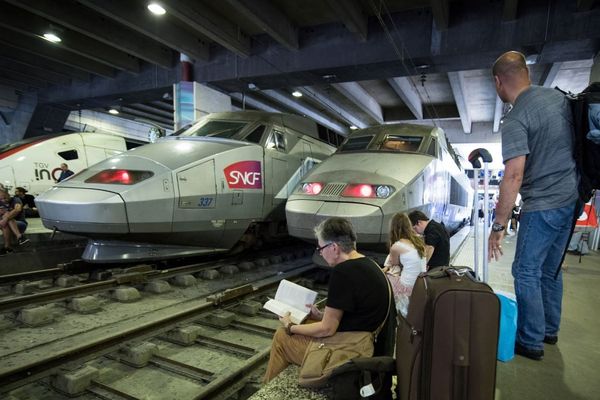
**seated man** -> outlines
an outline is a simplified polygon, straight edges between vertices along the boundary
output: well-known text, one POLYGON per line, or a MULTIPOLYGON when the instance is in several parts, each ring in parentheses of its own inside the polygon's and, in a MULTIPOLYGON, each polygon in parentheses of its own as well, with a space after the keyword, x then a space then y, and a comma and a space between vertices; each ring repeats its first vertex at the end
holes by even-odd
POLYGON ((26 218, 35 217, 40 217, 36 207, 35 202, 34 196, 27 194, 27 190, 22 187, 17 187, 15 190, 15 195, 21 200, 23 207, 23 211, 26 218))
POLYGON ((448 233, 442 224, 430 219, 421 211, 415 210, 409 213, 409 218, 415 232, 423 236, 426 246, 426 251, 427 265, 428 269, 443 266, 448 266, 450 261, 450 242, 448 233))
POLYGON ((11 197, 7 191, 0 191, 0 203, 3 203, 4 207, 0 219, 0 229, 2 230, 4 241, 4 247, 0 251, 0 255, 4 255, 12 252, 11 241, 13 233, 16 238, 19 245, 26 243, 29 241, 23 234, 27 227, 27 223, 23 214, 21 201, 17 196, 11 197))

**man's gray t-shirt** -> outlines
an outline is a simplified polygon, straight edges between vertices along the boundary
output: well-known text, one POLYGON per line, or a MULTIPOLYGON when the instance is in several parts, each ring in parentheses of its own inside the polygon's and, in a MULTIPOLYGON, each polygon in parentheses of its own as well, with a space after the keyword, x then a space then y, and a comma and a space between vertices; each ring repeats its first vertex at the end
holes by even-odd
POLYGON ((523 211, 535 211, 553 209, 573 204, 578 197, 577 185, 578 179, 573 153, 572 132, 572 116, 565 96, 555 89, 532 86, 518 96, 512 109, 502 121, 502 150, 504 162, 515 157, 525 155, 526 159, 523 181, 520 191, 523 201, 523 211))

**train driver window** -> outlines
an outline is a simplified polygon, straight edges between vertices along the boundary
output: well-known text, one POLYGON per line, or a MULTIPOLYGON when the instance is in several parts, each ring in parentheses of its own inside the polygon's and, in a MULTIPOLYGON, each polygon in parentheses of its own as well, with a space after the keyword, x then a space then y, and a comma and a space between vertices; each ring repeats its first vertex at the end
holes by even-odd
POLYGON ((283 133, 279 131, 274 130, 273 133, 269 139, 267 143, 266 147, 270 149, 276 148, 278 150, 285 151, 286 149, 285 142, 285 138, 283 133))
POLYGON ((364 136, 359 136, 350 138, 344 143, 342 145, 339 150, 340 152, 351 151, 359 151, 367 149, 374 136, 375 135, 368 135, 364 136))
POLYGON ((78 159, 78 154, 77 150, 73 149, 74 150, 69 150, 58 152, 58 155, 65 160, 73 160, 78 159))
POLYGON ((436 147, 436 140, 433 138, 431 138, 431 141, 427 151, 427 155, 428 154, 435 157, 437 156, 436 147))
POLYGON ((253 143, 259 144, 261 141, 264 132, 266 127, 264 125, 260 125, 244 138, 244 140, 253 143))
POLYGON ((410 136, 388 135, 386 139, 382 143, 380 149, 383 150, 399 151, 404 152, 417 152, 419 148, 422 141, 422 137, 410 136))
POLYGON ((182 132, 180 136, 208 136, 226 138, 232 138, 246 126, 247 122, 241 122, 223 121, 211 120, 197 128, 192 128, 188 131, 182 132))

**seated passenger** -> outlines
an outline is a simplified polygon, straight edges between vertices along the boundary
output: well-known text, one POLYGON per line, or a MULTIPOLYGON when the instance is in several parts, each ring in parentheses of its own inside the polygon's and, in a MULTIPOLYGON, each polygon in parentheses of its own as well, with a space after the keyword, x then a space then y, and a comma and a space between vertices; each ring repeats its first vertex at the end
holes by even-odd
POLYGON ((23 211, 26 218, 35 217, 40 217, 36 207, 35 203, 34 196, 27 194, 27 190, 22 187, 17 187, 15 190, 15 194, 21 201, 23 205, 23 211))
POLYGON ((411 222, 406 214, 402 213, 396 213, 390 222, 389 240, 390 252, 384 264, 384 271, 391 283, 398 312, 405 316, 407 314, 409 299, 415 282, 419 274, 426 271, 426 263, 425 244, 423 240, 413 231, 411 222))
POLYGON ((336 332, 351 331, 376 331, 386 318, 390 301, 388 284, 379 266, 356 250, 356 235, 350 222, 346 219, 333 217, 324 221, 315 228, 315 234, 318 240, 318 252, 326 261, 329 266, 333 267, 329 283, 327 303, 323 313, 312 304, 309 318, 315 322, 298 325, 292 324, 288 316, 279 318, 283 325, 275 333, 264 381, 269 382, 290 364, 301 365, 306 350, 310 342, 316 338, 333 336, 336 332))
POLYGON ((11 241, 13 233, 16 238, 19 245, 26 243, 29 241, 23 234, 27 227, 27 223, 23 214, 21 200, 17 197, 11 197, 7 191, 0 191, 0 200, 4 205, 4 209, 0 218, 0 229, 2 230, 4 242, 4 247, 0 251, 0 255, 4 255, 12 252, 11 241))

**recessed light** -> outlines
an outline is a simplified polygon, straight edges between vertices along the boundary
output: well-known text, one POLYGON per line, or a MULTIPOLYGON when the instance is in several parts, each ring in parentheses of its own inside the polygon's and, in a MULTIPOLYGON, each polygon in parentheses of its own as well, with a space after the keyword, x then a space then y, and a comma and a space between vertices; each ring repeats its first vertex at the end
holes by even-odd
POLYGON ((299 98, 300 96, 301 98, 303 94, 299 91, 297 90, 293 92, 292 93, 293 96, 299 98))
POLYGON ((50 32, 47 32, 43 34, 43 38, 53 43, 58 43, 62 41, 63 40, 54 33, 50 32))
POLYGON ((114 115, 118 115, 119 113, 119 111, 117 109, 113 108, 112 108, 108 110, 109 113, 114 115))
POLYGON ((165 8, 163 8, 160 4, 153 2, 147 5, 148 10, 155 15, 164 15, 166 12, 165 8))
POLYGON ((351 125, 350 128, 351 130, 355 130, 359 128, 358 127, 354 125, 351 125))

